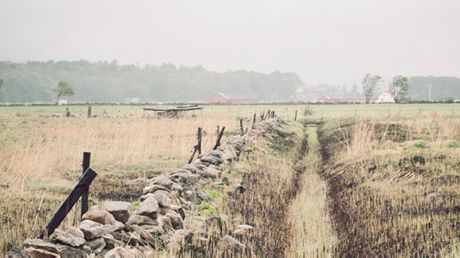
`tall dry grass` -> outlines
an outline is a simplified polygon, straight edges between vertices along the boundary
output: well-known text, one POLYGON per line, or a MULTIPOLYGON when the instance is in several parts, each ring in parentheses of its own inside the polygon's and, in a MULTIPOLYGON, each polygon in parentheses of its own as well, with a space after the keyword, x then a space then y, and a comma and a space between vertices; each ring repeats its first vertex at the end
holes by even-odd
POLYGON ((330 207, 338 235, 340 254, 344 256, 381 256, 424 257, 454 255, 458 249, 459 189, 460 177, 459 173, 460 147, 454 143, 460 140, 460 121, 456 117, 441 115, 431 115, 409 118, 392 118, 365 120, 359 120, 346 126, 335 125, 323 128, 322 136, 323 152, 332 157, 326 167, 325 174, 332 191, 330 192, 331 202, 330 207))
MULTIPOLYGON (((226 126, 228 131, 236 130, 238 124, 236 119, 230 116, 211 116, 187 117, 179 119, 151 119, 136 117, 111 119, 101 118, 40 118, 27 128, 16 128, 9 137, 5 137, 0 148, 0 156, 2 160, 0 168, 0 176, 4 179, 2 183, 8 185, 11 189, 16 188, 24 190, 30 187, 32 183, 40 184, 43 180, 50 181, 45 183, 59 182, 63 174, 74 171, 79 171, 83 151, 92 151, 92 167, 99 172, 112 171, 136 171, 144 169, 164 169, 178 164, 186 162, 196 142, 196 131, 199 126, 204 129, 203 150, 209 150, 215 142, 217 125, 226 126)), ((32 118, 16 117, 9 116, 8 123, 15 125, 32 118)))
MULTIPOLYGON (((118 196, 131 195, 133 190, 140 191, 145 183, 138 180, 153 171, 159 172, 171 169, 187 162, 196 143, 196 132, 198 127, 203 127, 203 152, 209 151, 215 142, 217 125, 226 126, 227 134, 235 133, 239 126, 239 121, 229 113, 207 113, 175 119, 160 119, 143 117, 140 112, 123 116, 101 117, 88 119, 84 117, 45 117, 33 112, 27 113, 1 112, 0 117, 0 195, 0 218, 3 222, 0 233, 0 253, 5 251, 8 242, 18 244, 27 237, 33 237, 39 229, 44 227, 81 174, 82 151, 90 151, 92 155, 91 166, 99 175, 91 187, 91 201, 97 201, 95 197, 111 197, 115 191, 118 196)), ((79 220, 78 207, 69 214, 66 224, 74 224, 79 220)))

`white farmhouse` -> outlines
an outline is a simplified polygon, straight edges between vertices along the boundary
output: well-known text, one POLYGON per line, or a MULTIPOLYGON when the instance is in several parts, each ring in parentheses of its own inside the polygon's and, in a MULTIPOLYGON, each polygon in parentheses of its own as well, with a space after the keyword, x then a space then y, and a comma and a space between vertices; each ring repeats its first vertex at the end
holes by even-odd
POLYGON ((395 100, 393 96, 390 92, 383 92, 375 99, 374 103, 395 103, 395 100))

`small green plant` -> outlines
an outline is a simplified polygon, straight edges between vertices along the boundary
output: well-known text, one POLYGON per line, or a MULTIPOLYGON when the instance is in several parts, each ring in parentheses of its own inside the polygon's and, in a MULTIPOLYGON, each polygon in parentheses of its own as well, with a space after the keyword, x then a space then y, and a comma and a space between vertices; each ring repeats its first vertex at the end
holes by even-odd
POLYGON ((423 141, 419 141, 415 142, 413 146, 416 148, 418 148, 422 149, 427 148, 427 146, 425 142, 423 141))
POLYGON ((450 142, 447 144, 447 148, 458 148, 460 147, 460 143, 456 141, 451 141, 453 142, 450 142))
POLYGON ((208 194, 208 196, 212 198, 213 199, 220 199, 222 197, 222 193, 217 190, 211 189, 207 189, 203 190, 208 194))
POLYGON ((206 201, 202 201, 196 208, 199 213, 207 217, 214 215, 216 212, 217 214, 217 208, 213 206, 210 202, 206 201))
POLYGON ((137 210, 140 204, 140 201, 138 200, 136 200, 132 202, 131 205, 131 209, 133 210, 137 210))

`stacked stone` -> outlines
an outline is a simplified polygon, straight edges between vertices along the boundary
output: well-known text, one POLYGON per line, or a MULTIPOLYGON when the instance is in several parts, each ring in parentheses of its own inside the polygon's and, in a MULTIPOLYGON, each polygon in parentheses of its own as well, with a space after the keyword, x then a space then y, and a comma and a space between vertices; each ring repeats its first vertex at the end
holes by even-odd
MULTIPOLYGON (((43 255, 51 257, 60 255, 85 256, 90 254, 103 255, 110 257, 147 255, 163 246, 167 249, 174 252, 180 251, 186 243, 190 243, 194 237, 196 233, 184 228, 184 220, 190 213, 194 206, 209 198, 205 192, 198 189, 218 185, 228 185, 228 178, 221 176, 225 172, 230 172, 230 163, 237 160, 249 142, 253 142, 253 136, 262 134, 274 127, 279 126, 281 120, 275 119, 269 119, 257 123, 249 135, 236 135, 229 138, 223 145, 200 157, 195 162, 183 166, 177 170, 160 175, 150 179, 143 191, 139 205, 136 210, 129 202, 112 201, 91 207, 88 212, 83 215, 82 221, 78 227, 69 227, 63 230, 56 230, 48 241, 37 239, 28 239, 24 241, 20 250, 14 253, 20 255, 39 256, 43 255)), ((227 235, 221 239, 237 250, 245 246, 231 236, 227 235)), ((253 228, 248 225, 240 225, 233 232, 233 236, 241 236, 253 228)), ((240 185, 236 185, 233 190, 241 192, 245 189, 240 185)))

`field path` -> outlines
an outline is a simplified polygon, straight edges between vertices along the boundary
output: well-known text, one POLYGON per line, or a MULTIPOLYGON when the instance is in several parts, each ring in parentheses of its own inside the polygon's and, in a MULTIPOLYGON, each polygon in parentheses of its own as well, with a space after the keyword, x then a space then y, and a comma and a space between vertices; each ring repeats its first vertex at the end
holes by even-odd
POLYGON ((302 172, 299 178, 300 184, 300 188, 294 200, 291 202, 288 219, 292 227, 291 231, 292 239, 290 246, 287 251, 286 257, 332 257, 334 253, 334 249, 336 245, 337 239, 327 212, 327 184, 319 174, 322 164, 322 160, 320 150, 320 146, 317 135, 317 126, 306 127, 308 150, 303 158, 298 161, 303 164, 297 164, 297 167, 301 167, 302 172))

